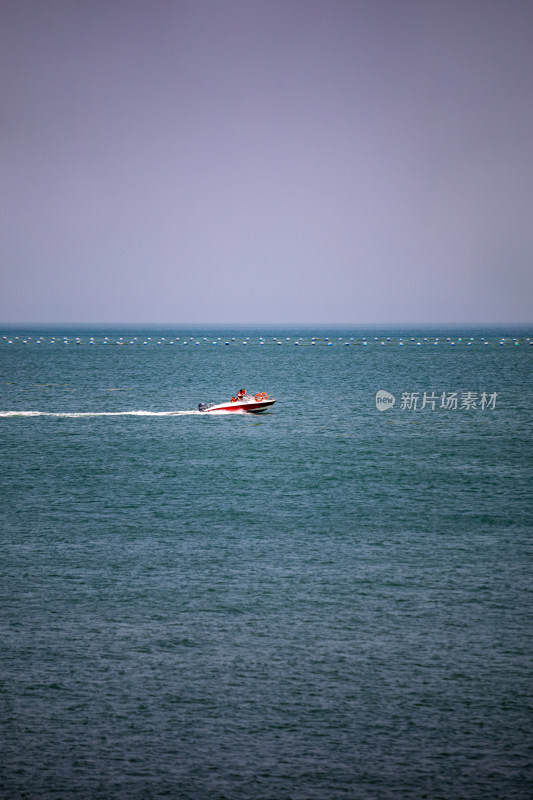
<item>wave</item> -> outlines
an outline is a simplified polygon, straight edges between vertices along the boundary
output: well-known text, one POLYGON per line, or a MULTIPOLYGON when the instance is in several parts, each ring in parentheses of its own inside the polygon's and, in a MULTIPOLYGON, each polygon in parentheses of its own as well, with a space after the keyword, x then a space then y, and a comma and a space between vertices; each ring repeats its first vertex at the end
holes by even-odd
MULTIPOLYGON (((128 411, 110 412, 105 411, 95 412, 55 412, 33 411, 0 411, 0 418, 11 418, 16 417, 29 418, 40 417, 63 418, 117 417, 166 417, 198 415, 205 416, 204 412, 193 410, 163 411, 159 412, 140 410, 132 410, 128 411)), ((217 415, 237 414, 240 412, 218 411, 211 411, 208 416, 217 415)))

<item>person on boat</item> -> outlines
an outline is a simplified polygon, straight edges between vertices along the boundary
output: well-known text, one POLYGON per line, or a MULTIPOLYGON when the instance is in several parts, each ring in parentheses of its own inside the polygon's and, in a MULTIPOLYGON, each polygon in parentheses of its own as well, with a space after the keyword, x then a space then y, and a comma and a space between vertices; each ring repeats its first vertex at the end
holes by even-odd
POLYGON ((245 389, 240 389, 237 395, 237 399, 240 401, 242 401, 244 399, 245 395, 246 394, 245 389))

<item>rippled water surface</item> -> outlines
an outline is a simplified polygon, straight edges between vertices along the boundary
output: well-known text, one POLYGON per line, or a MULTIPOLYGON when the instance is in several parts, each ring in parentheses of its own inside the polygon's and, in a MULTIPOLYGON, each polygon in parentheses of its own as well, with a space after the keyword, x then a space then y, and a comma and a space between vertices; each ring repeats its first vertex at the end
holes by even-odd
POLYGON ((0 333, 0 547, 0 797, 5 798, 189 798, 197 800, 388 798, 530 798, 533 792, 532 695, 532 331, 60 330, 5 330, 0 333), (264 415, 198 413, 198 401, 225 401, 241 387, 274 395, 278 403, 264 415), (380 412, 375 405, 379 389, 393 396, 395 404, 380 412))

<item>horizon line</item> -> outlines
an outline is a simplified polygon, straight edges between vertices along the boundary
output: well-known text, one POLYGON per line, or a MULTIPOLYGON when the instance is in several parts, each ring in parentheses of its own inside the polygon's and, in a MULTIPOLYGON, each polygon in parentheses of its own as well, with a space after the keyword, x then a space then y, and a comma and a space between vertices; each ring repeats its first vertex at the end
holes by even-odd
POLYGON ((169 327, 174 328, 224 328, 229 329, 256 328, 327 328, 334 329, 359 328, 435 328, 439 327, 452 328, 463 328, 498 327, 521 328, 533 326, 533 321, 520 321, 516 322, 487 320, 479 322, 465 321, 460 322, 440 321, 413 321, 407 322, 389 321, 367 322, 233 322, 210 321, 190 322, 163 321, 159 322, 137 321, 70 321, 66 320, 48 321, 37 321, 33 320, 8 322, 0 320, 0 327, 4 328, 31 327, 71 327, 94 328, 114 327, 119 328, 136 328, 140 327, 153 328, 169 327))

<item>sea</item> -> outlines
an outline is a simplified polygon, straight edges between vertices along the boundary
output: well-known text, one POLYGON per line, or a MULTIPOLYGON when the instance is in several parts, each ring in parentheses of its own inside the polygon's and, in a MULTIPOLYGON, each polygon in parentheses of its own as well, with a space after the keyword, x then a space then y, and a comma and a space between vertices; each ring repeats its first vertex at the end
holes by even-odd
POLYGON ((1 800, 371 800, 529 800, 533 795, 533 328, 240 328, 110 327, 13 327, 0 330, 0 793, 1 800), (198 403, 228 401, 241 388, 275 397, 277 403, 262 414, 198 412, 198 403))

